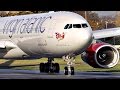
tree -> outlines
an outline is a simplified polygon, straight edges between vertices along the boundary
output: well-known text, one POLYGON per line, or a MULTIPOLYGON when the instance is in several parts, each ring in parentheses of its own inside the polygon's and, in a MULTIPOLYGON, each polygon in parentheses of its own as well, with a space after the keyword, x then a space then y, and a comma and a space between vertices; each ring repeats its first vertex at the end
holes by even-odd
POLYGON ((34 12, 28 11, 10 11, 8 14, 8 16, 12 16, 19 15, 32 14, 34 12))
POLYGON ((49 11, 0 11, 0 16, 3 17, 9 16, 22 15, 35 13, 44 13, 49 11))
POLYGON ((7 15, 9 11, 0 11, 0 16, 2 17, 4 17, 9 16, 7 15))
POLYGON ((120 27, 120 14, 117 14, 115 17, 115 25, 118 27, 120 27))

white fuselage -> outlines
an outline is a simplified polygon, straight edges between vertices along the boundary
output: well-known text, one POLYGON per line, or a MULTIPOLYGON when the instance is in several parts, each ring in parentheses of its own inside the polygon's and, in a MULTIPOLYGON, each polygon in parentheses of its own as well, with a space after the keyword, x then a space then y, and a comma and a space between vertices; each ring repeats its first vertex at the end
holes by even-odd
MULTIPOLYGON (((35 14, 16 16, 0 18, 0 41, 7 41, 11 42, 16 46, 12 49, 7 49, 7 54, 6 52, 1 54, 0 57, 3 58, 20 58, 24 56, 29 57, 59 57, 72 53, 79 54, 81 53, 89 47, 92 42, 93 39, 92 30, 90 26, 84 18, 79 15, 75 13, 69 12, 55 12, 51 13, 35 14), (85 28, 82 27, 80 28, 71 28, 67 29, 63 28, 68 24, 86 24, 89 26, 85 28)), ((9 48, 9 44, 7 44, 8 46, 9 48)))

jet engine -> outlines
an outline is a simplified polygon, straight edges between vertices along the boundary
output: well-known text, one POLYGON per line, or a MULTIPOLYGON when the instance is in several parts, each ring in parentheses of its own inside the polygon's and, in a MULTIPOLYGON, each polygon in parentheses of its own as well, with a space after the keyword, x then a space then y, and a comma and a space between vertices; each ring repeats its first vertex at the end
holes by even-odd
POLYGON ((109 68, 113 67, 118 63, 119 59, 119 53, 117 49, 113 46, 109 44, 105 43, 95 43, 91 45, 86 51, 87 52, 83 52, 81 55, 81 57, 83 60, 84 61, 90 65, 91 66, 95 68, 109 68))

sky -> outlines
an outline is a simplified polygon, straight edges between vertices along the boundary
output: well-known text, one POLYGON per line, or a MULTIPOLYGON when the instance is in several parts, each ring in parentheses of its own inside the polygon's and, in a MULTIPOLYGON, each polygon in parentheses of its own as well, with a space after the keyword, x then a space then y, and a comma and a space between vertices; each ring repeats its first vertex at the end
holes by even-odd
POLYGON ((119 12, 117 11, 94 11, 100 15, 98 16, 114 16, 119 12))

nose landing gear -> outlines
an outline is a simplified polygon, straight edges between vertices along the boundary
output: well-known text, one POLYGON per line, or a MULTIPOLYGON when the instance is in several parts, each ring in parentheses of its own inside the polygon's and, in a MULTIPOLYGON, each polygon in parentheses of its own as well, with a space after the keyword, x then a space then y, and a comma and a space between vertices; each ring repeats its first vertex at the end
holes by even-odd
POLYGON ((63 56, 64 61, 68 62, 67 63, 67 67, 66 65, 64 69, 64 74, 67 75, 69 74, 74 75, 74 69, 73 64, 75 63, 73 63, 75 60, 75 56, 66 55, 68 56, 63 56))

